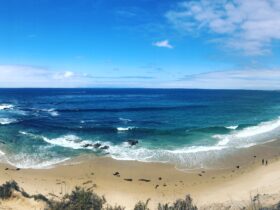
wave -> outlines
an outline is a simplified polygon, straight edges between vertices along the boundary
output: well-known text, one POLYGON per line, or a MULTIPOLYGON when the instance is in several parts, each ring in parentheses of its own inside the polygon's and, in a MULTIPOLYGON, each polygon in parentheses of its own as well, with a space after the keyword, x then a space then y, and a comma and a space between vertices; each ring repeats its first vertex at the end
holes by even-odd
POLYGON ((231 130, 235 130, 240 126, 236 125, 233 125, 235 126, 226 126, 226 128, 231 130))
POLYGON ((125 123, 131 122, 133 120, 126 118, 119 118, 119 120, 125 123))
POLYGON ((64 135, 60 137, 54 138, 48 138, 44 136, 37 135, 23 131, 21 131, 19 132, 23 135, 31 136, 29 137, 36 139, 41 139, 47 143, 51 144, 52 145, 68 148, 75 149, 85 149, 89 150, 100 151, 100 150, 102 147, 110 145, 110 143, 108 142, 104 142, 88 140, 84 140, 79 137, 75 135, 64 135), (99 144, 99 146, 96 146, 96 144, 99 144))
POLYGON ((253 144, 262 143, 270 140, 279 136, 280 128, 280 117, 277 118, 277 119, 265 122, 260 123, 257 125, 244 128, 243 129, 238 131, 236 130, 233 131, 229 134, 221 135, 213 135, 213 138, 217 139, 220 141, 216 144, 220 146, 225 145, 241 147, 246 147, 249 145, 253 144))
POLYGON ((7 163, 17 168, 28 169, 32 168, 33 169, 47 169, 52 168, 56 165, 60 164, 67 161, 68 160, 70 160, 70 158, 53 158, 50 160, 42 160, 37 158, 39 157, 33 157, 29 155, 24 154, 20 154, 18 155, 6 158, 6 161, 7 163))
POLYGON ((42 111, 44 111, 51 115, 52 117, 56 117, 59 116, 58 110, 57 112, 56 110, 52 108, 53 109, 42 109, 42 111))
POLYGON ((8 104, 0 104, 0 110, 9 110, 14 108, 14 105, 8 104))
POLYGON ((11 118, 0 118, 0 125, 7 125, 15 123, 19 122, 15 119, 11 118))
POLYGON ((134 127, 119 127, 118 126, 117 131, 121 132, 124 131, 128 131, 136 128, 134 127))

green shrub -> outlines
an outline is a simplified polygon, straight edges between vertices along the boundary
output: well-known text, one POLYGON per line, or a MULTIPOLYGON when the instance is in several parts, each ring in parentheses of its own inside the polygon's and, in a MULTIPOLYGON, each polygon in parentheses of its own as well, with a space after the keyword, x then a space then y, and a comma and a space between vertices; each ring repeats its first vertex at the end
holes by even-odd
POLYGON ((145 203, 141 201, 140 201, 135 205, 134 210, 149 210, 148 205, 148 204, 150 200, 149 198, 145 203))
POLYGON ((125 208, 121 206, 115 205, 117 206, 111 207, 113 206, 108 206, 104 209, 107 210, 125 210, 125 208))
POLYGON ((4 184, 0 186, 0 198, 3 199, 7 199, 11 197, 12 193, 14 190, 19 191, 20 191, 18 184, 14 181, 9 181, 4 184))
POLYGON ((52 201, 50 204, 50 208, 53 210, 101 210, 106 201, 104 197, 100 197, 94 193, 89 191, 85 191, 84 189, 77 187, 72 192, 69 196, 69 194, 65 195, 61 201, 59 202, 52 201))
POLYGON ((197 207, 193 205, 192 201, 192 197, 191 199, 190 195, 187 195, 185 199, 183 200, 184 199, 179 199, 171 205, 167 204, 159 204, 158 206, 158 210, 197 210, 197 207))

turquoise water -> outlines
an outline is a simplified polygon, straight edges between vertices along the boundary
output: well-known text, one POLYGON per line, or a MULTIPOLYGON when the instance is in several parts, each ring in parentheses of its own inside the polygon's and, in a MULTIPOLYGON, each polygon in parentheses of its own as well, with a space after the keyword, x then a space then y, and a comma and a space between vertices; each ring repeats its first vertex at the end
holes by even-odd
POLYGON ((121 160, 134 160, 154 162, 168 162, 184 168, 194 168, 204 166, 208 166, 241 148, 254 146, 278 138, 280 133, 280 92, 274 91, 211 90, 129 89, 0 89, 0 160, 22 168, 39 168, 51 166, 82 154, 92 154, 100 156, 108 156, 121 160), (136 140, 140 142, 136 145, 132 146, 128 144, 127 140, 136 140))

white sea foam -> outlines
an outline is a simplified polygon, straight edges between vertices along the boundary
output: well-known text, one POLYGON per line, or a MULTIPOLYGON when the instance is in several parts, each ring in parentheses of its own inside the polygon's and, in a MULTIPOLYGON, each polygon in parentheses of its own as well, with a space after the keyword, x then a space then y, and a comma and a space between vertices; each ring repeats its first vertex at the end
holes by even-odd
POLYGON ((9 104, 0 104, 0 110, 12 109, 15 107, 13 105, 9 104))
POLYGON ((118 127, 117 130, 121 132, 124 131, 126 131, 134 129, 136 127, 118 127))
POLYGON ((0 155, 3 156, 5 155, 5 151, 4 153, 1 149, 0 151, 0 155))
POLYGON ((92 143, 91 141, 82 140, 78 137, 74 135, 66 135, 61 137, 50 139, 46 137, 42 137, 45 142, 55 145, 69 148, 76 149, 80 149, 84 148, 84 145, 92 143))
POLYGON ((54 158, 50 160, 41 160, 37 158, 33 158, 28 156, 29 155, 17 155, 16 157, 10 158, 6 160, 9 164, 14 166, 18 168, 29 169, 29 168, 36 169, 47 169, 52 168, 56 165, 64 162, 70 159, 71 158, 54 158))
POLYGON ((8 125, 14 123, 18 122, 17 121, 16 119, 10 118, 0 118, 0 125, 8 125))
POLYGON ((110 156, 115 159, 120 160, 135 160, 145 162, 156 162, 171 163, 182 166, 190 168, 196 168, 200 167, 201 163, 206 161, 207 162, 213 161, 221 155, 223 154, 222 150, 227 148, 220 146, 197 146, 185 147, 178 149, 179 148, 169 149, 151 149, 143 147, 130 147, 124 143, 120 145, 111 145, 108 151, 110 156))
POLYGON ((52 108, 53 109, 42 109, 42 111, 44 111, 48 113, 50 115, 54 117, 59 116, 59 114, 56 110, 52 108))
POLYGON ((278 118, 278 119, 266 122, 260 123, 260 124, 256 126, 252 126, 244 129, 237 133, 236 137, 241 137, 241 138, 254 136, 259 135, 265 133, 267 133, 280 128, 280 118, 278 118))
POLYGON ((248 127, 238 131, 236 130, 232 131, 230 134, 222 135, 214 135, 213 138, 215 138, 219 140, 220 141, 216 144, 219 146, 223 146, 228 145, 226 146, 244 147, 248 147, 251 145, 255 145, 261 143, 267 142, 276 137, 279 136, 280 128, 280 118, 271 121, 263 122, 255 126, 248 127))
MULTIPOLYGON (((221 161, 223 156, 231 152, 237 151, 241 148, 251 147, 256 145, 265 143, 278 138, 280 131, 280 117, 278 119, 258 124, 260 125, 253 126, 239 130, 233 129, 229 134, 219 135, 215 135, 212 137, 218 140, 216 145, 202 146, 169 147, 168 149, 160 148, 154 148, 149 145, 142 144, 131 147, 128 143, 114 144, 106 142, 102 142, 102 145, 110 146, 106 151, 112 158, 120 160, 134 160, 146 162, 165 162, 172 163, 183 166, 186 168, 200 168, 202 163, 205 166, 211 166, 217 161, 221 161)), ((43 136, 38 136, 24 132, 20 132, 25 135, 33 135, 33 138, 40 138, 50 144, 75 149, 89 149, 95 151, 96 149, 92 147, 95 142, 89 140, 85 140, 75 135, 66 135, 56 138, 51 139, 43 136), (84 145, 89 144, 89 147, 84 145)), ((127 131, 133 127, 126 127, 124 128, 118 128, 119 131, 127 131)))
POLYGON ((228 129, 234 130, 238 128, 238 125, 234 126, 229 126, 225 127, 228 129))
POLYGON ((94 142, 89 140, 84 140, 79 137, 75 135, 66 135, 56 138, 48 138, 44 136, 37 135, 27 132, 23 131, 19 131, 20 134, 29 136, 32 138, 37 139, 41 139, 48 143, 52 145, 64 147, 74 149, 94 149, 94 145, 92 145, 99 142, 97 141, 94 142), (87 145, 89 146, 86 146, 87 145))
POLYGON ((132 120, 131 119, 123 118, 119 118, 120 121, 127 123, 127 122, 131 122, 132 120))

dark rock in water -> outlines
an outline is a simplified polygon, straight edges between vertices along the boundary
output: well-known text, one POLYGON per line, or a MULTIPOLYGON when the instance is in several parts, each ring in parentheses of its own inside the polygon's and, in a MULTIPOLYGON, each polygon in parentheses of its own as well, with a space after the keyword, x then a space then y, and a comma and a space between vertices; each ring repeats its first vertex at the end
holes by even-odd
POLYGON ((94 145, 88 143, 88 144, 83 145, 84 148, 91 147, 94 145))
POLYGON ((128 144, 131 146, 137 145, 139 142, 138 140, 127 140, 128 144))
POLYGON ((0 141, 1 144, 7 144, 3 141, 0 141))
POLYGON ((94 148, 98 148, 102 145, 99 143, 95 143, 94 146, 94 148))
POLYGON ((109 146, 105 145, 107 146, 100 147, 100 149, 105 150, 109 149, 109 146))
POLYGON ((124 179, 125 181, 129 181, 130 182, 134 180, 132 179, 128 178, 130 179, 124 179))

